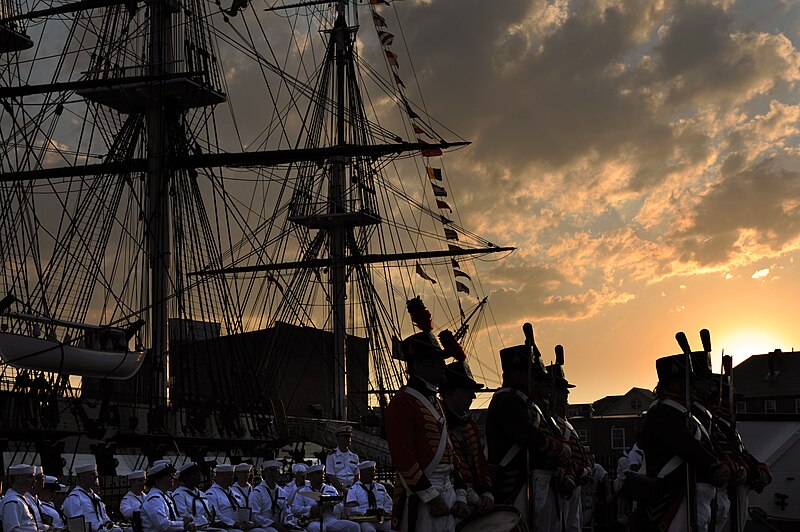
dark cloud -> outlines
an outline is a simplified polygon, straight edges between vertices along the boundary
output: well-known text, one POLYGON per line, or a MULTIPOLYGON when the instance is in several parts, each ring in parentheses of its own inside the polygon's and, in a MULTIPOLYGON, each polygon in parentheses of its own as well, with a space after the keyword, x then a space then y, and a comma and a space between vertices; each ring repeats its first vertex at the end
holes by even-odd
POLYGON ((714 264, 727 261, 738 249, 736 244, 744 231, 753 231, 755 243, 768 247, 777 252, 788 242, 800 236, 800 173, 779 168, 774 159, 768 159, 726 176, 724 180, 709 191, 697 205, 691 227, 684 233, 685 237, 679 245, 684 257, 702 264, 714 264))

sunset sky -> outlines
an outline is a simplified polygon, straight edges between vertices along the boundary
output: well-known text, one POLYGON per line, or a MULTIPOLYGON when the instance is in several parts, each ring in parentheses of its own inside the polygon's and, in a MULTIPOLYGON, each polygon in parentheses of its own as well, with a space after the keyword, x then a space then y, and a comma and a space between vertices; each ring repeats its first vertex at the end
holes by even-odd
MULTIPOLYGON (((800 299, 800 49, 800 2, 785 0, 730 1, 541 0, 409 0, 380 8, 391 28, 401 26, 427 110, 473 145, 443 157, 447 181, 462 224, 495 243, 519 248, 504 261, 478 262, 480 290, 488 295, 506 345, 521 343, 521 323, 533 321, 538 341, 548 360, 556 343, 565 345, 568 378, 577 385, 571 402, 584 402, 655 384, 655 358, 679 351, 673 335, 681 329, 698 348, 700 328, 711 330, 714 362, 718 367, 722 348, 738 362, 749 355, 800 347, 797 304, 800 299)), ((493 367, 495 353, 482 353, 482 362, 493 367)))

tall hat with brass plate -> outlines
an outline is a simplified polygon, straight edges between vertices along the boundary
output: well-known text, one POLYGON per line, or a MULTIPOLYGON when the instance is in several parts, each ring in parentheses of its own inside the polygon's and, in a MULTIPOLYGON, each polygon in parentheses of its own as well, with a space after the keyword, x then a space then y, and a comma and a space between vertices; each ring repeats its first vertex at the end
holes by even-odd
POLYGON ((554 379, 554 386, 558 386, 568 388, 573 388, 576 386, 570 383, 569 383, 565 376, 564 368, 565 360, 565 355, 563 346, 559 344, 555 346, 555 357, 556 355, 555 363, 547 366, 547 371, 551 379, 554 379))

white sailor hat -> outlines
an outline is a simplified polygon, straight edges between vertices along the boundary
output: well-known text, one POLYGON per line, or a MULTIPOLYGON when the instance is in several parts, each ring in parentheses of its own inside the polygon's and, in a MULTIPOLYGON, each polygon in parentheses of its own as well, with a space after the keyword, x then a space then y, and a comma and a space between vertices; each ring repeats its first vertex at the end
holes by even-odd
POLYGON ((147 470, 147 476, 151 478, 162 476, 163 474, 168 473, 174 472, 174 469, 169 461, 157 461, 154 465, 147 470))
POLYGON ((43 475, 43 468, 40 466, 34 466, 34 475, 37 476, 43 475))
POLYGON ((294 473, 307 472, 308 467, 306 464, 302 463, 296 463, 292 465, 292 472, 294 473))
POLYGON ((233 472, 235 467, 229 464, 220 464, 215 467, 215 472, 220 473, 233 472))
POLYGON ((371 461, 367 460, 369 461, 363 461, 357 465, 359 470, 363 470, 367 469, 374 468, 376 467, 376 463, 375 461, 371 461))
POLYGON ((340 427, 336 429, 335 434, 336 436, 345 435, 349 436, 352 435, 352 430, 353 430, 352 426, 346 425, 340 427))
POLYGON ((55 484, 59 483, 57 477, 48 475, 44 477, 44 483, 47 484, 55 484))
POLYGON ((262 465, 262 469, 277 468, 279 469, 282 465, 280 461, 276 460, 268 460, 270 461, 265 461, 262 465))
POLYGON ((146 472, 143 470, 135 470, 128 473, 127 476, 128 480, 142 479, 146 477, 146 472))
POLYGON ((96 472, 97 468, 96 464, 92 463, 90 464, 86 464, 80 465, 75 467, 75 472, 76 474, 80 474, 89 472, 93 471, 96 472))
POLYGON ((183 474, 188 472, 194 468, 198 467, 197 463, 193 461, 188 461, 183 464, 177 468, 177 476, 180 478, 183 474))
POLYGON ((153 462, 151 467, 158 465, 169 464, 171 464, 171 460, 167 459, 158 459, 160 460, 156 460, 153 462))
POLYGON ((57 493, 67 493, 69 490, 69 486, 62 484, 60 484, 59 482, 58 487, 56 490, 57 493))
POLYGON ((9 467, 8 472, 9 476, 24 476, 33 475, 35 470, 34 466, 26 464, 18 464, 13 466, 9 467))
POLYGON ((234 468, 234 472, 238 473, 247 471, 248 473, 252 468, 252 464, 242 462, 242 463, 237 464, 234 468))
POLYGON ((307 469, 307 473, 309 474, 317 472, 321 472, 325 469, 323 464, 314 464, 316 465, 309 466, 307 469))

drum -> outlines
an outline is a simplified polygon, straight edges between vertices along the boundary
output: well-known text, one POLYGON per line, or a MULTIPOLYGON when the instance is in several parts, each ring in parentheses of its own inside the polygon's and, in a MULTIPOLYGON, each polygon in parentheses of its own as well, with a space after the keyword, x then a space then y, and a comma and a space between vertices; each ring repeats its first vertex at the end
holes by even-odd
POLYGON ((528 528, 521 514, 518 509, 512 506, 495 506, 491 511, 485 514, 472 516, 460 522, 456 527, 456 532, 484 532, 488 531, 497 532, 528 532, 528 528))

